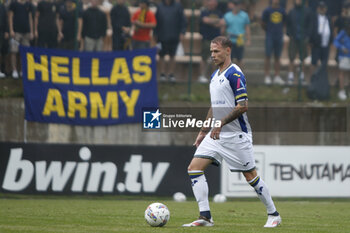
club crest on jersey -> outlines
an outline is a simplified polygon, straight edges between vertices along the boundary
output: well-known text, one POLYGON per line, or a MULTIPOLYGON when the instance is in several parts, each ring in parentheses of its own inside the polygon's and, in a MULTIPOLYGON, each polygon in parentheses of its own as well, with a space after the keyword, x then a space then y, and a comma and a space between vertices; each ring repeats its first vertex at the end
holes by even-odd
POLYGON ((222 78, 219 80, 219 81, 221 85, 224 81, 224 78, 222 78))

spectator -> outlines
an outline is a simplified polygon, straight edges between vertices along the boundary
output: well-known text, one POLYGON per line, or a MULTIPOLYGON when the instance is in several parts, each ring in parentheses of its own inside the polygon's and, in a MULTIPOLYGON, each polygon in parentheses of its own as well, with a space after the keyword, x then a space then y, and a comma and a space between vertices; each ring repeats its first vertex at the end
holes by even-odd
MULTIPOLYGON (((325 0, 323 1, 327 7, 328 11, 327 10, 327 15, 330 16, 333 24, 337 18, 341 15, 342 7, 345 1, 343 0, 325 0)), ((318 6, 319 0, 309 0, 309 8, 313 10, 317 10, 318 6)), ((316 11, 315 13, 317 13, 316 11)))
POLYGON ((210 48, 210 44, 213 39, 221 34, 222 24, 221 22, 223 14, 221 12, 217 7, 219 2, 216 0, 205 0, 205 8, 201 9, 200 20, 200 33, 202 36, 201 46, 202 60, 200 65, 200 69, 201 75, 198 80, 201 83, 208 83, 208 78, 209 73, 213 68, 212 62, 208 60, 211 58, 210 48))
POLYGON ((256 20, 255 12, 257 0, 244 0, 244 8, 248 14, 251 22, 257 21, 256 20))
POLYGON ((102 4, 98 7, 106 14, 107 20, 107 28, 106 35, 103 40, 103 51, 112 51, 113 46, 112 39, 112 35, 113 33, 110 20, 110 13, 113 6, 113 4, 108 0, 103 0, 102 4))
POLYGON ((228 8, 228 3, 231 1, 227 0, 217 0, 218 2, 217 10, 219 10, 223 16, 226 12, 227 14, 228 8))
POLYGON ((83 12, 82 19, 82 38, 84 38, 84 51, 103 51, 103 39, 106 35, 107 25, 107 17, 105 13, 98 8, 98 0, 91 0, 91 6, 83 12))
POLYGON ((155 33, 157 41, 161 43, 161 49, 159 53, 160 59, 159 58, 160 73, 160 80, 165 81, 167 77, 173 82, 177 80, 174 75, 176 65, 175 60, 175 56, 178 44, 183 39, 186 29, 186 21, 183 10, 182 6, 178 3, 173 0, 163 0, 158 6, 156 14, 156 21, 158 22, 155 29, 155 33), (169 62, 166 62, 164 58, 165 54, 170 56, 169 62))
POLYGON ((294 0, 294 8, 288 13, 287 20, 287 34, 289 37, 289 48, 288 46, 289 63, 288 84, 293 84, 294 80, 294 61, 296 56, 298 52, 302 65, 299 78, 304 82, 304 60, 307 56, 307 45, 309 41, 311 29, 311 13, 308 8, 303 5, 303 0, 294 0))
POLYGON ((5 43, 9 36, 8 31, 8 27, 7 14, 5 6, 1 3, 0 4, 0 78, 4 78, 6 76, 2 71, 1 73, 2 63, 2 53, 5 43))
POLYGON ((9 30, 11 39, 10 43, 12 72, 12 77, 16 79, 19 78, 19 75, 17 67, 17 58, 19 50, 19 45, 30 46, 30 42, 33 38, 33 22, 32 9, 33 7, 31 3, 25 0, 19 0, 11 2, 9 9, 8 17, 9 21, 9 30))
POLYGON ((334 35, 338 34, 341 30, 345 29, 345 24, 346 20, 350 18, 350 5, 349 3, 345 3, 343 7, 341 13, 337 18, 334 23, 334 35))
POLYGON ((72 1, 74 0, 66 0, 65 3, 64 7, 62 7, 59 13, 59 18, 57 27, 58 29, 58 37, 59 47, 63 49, 71 50, 78 49, 76 48, 75 47, 75 43, 77 38, 78 32, 82 30, 82 14, 80 9, 78 7, 78 20, 76 23, 76 4, 72 1), (75 25, 78 24, 77 26, 75 25), (76 30, 77 27, 77 32, 76 30))
POLYGON ((239 67, 242 67, 242 62, 244 51, 244 45, 250 46, 250 22, 248 14, 242 10, 241 11, 242 4, 241 0, 233 0, 232 2, 234 7, 232 11, 228 12, 224 16, 224 21, 223 21, 226 26, 226 32, 233 44, 231 54, 231 58, 237 60, 236 62, 239 67))
MULTIPOLYGON (((345 2, 341 11, 341 13, 336 19, 334 23, 333 35, 337 35, 341 30, 345 29, 345 21, 346 23, 347 19, 350 19, 350 4, 349 2, 345 2)), ((338 62, 339 49, 338 51, 337 49, 335 60, 338 62)))
POLYGON ((57 30, 56 21, 58 10, 58 6, 50 0, 42 0, 37 4, 37 9, 35 15, 35 29, 34 33, 35 38, 38 38, 38 43, 36 44, 40 47, 49 48, 57 48, 57 30))
POLYGON ((113 50, 125 50, 131 47, 131 40, 130 33, 131 25, 130 14, 128 9, 125 5, 125 0, 117 0, 117 2, 112 9, 110 13, 111 22, 113 31, 113 50))
POLYGON ((333 28, 332 27, 331 18, 326 15, 327 11, 327 6, 324 1, 320 1, 317 8, 317 14, 313 15, 312 26, 312 32, 310 40, 312 52, 312 67, 313 65, 312 74, 315 69, 319 59, 322 66, 328 66, 328 61, 330 45, 333 39, 332 32, 333 28))
POLYGON ((152 13, 149 9, 149 1, 147 0, 140 0, 139 5, 140 9, 139 9, 133 14, 132 19, 132 23, 134 27, 134 33, 132 37, 132 43, 133 49, 139 49, 150 48, 151 36, 152 29, 156 27, 157 22, 154 13, 152 13))
MULTIPOLYGON (((287 2, 289 0, 280 0, 280 4, 279 2, 280 6, 281 7, 285 10, 286 10, 287 2)), ((269 0, 269 4, 271 5, 272 4, 272 0, 269 0)))
POLYGON ((280 76, 280 60, 281 54, 283 47, 283 27, 286 20, 286 16, 285 11, 280 5, 280 0, 272 0, 271 6, 266 8, 263 13, 262 18, 262 28, 266 31, 265 46, 265 62, 264 66, 265 70, 265 81, 264 79, 265 84, 271 84, 272 82, 270 75, 270 58, 273 52, 274 56, 274 70, 275 74, 273 82, 276 84, 282 85, 285 84, 284 80, 280 76))
POLYGON ((338 98, 341 100, 345 100, 347 99, 347 95, 345 89, 345 82, 344 78, 345 72, 349 73, 350 69, 350 21, 346 22, 345 30, 340 31, 340 32, 335 39, 334 42, 335 47, 339 50, 339 58, 338 56, 339 64, 339 87, 338 98))

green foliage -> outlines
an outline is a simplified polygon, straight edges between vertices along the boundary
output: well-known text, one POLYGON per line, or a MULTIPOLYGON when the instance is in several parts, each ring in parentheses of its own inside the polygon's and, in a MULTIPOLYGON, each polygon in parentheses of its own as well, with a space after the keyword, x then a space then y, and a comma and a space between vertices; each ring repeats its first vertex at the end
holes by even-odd
MULTIPOLYGON (((160 104, 166 104, 172 102, 181 102, 210 104, 209 84, 192 83, 190 93, 187 82, 180 82, 178 83, 158 83, 158 93, 160 104)), ((291 87, 283 86, 250 85, 249 85, 248 90, 249 101, 258 103, 263 102, 298 102, 298 88, 295 86, 291 87)), ((21 79, 15 80, 11 78, 0 79, 0 97, 23 97, 23 87, 21 79)), ((336 103, 341 103, 350 104, 350 98, 344 102, 340 101, 337 97, 338 89, 335 87, 331 87, 331 100, 324 102, 329 104, 336 103)), ((301 91, 301 102, 313 102, 306 96, 306 89, 304 86, 301 91)))
POLYGON ((3 97, 7 98, 8 97, 23 97, 23 90, 22 81, 21 79, 15 80, 11 78, 0 79, 0 98, 3 97))

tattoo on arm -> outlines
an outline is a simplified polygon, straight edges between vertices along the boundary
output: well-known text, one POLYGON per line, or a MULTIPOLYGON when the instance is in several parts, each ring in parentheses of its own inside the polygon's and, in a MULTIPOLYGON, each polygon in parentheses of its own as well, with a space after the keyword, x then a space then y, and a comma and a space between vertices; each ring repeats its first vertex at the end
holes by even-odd
POLYGON ((248 102, 249 101, 246 100, 238 102, 237 106, 233 109, 231 113, 229 113, 226 117, 221 120, 222 122, 222 126, 231 122, 236 119, 245 112, 247 111, 248 107, 248 102))

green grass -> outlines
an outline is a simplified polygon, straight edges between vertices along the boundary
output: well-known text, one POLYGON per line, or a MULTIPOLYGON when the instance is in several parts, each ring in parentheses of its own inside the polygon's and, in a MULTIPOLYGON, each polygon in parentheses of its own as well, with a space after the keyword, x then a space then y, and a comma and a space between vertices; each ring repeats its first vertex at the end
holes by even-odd
POLYGON ((212 214, 215 221, 215 226, 211 228, 181 228, 182 224, 190 222, 198 216, 197 204, 193 200, 182 203, 176 203, 168 199, 149 197, 136 200, 142 197, 120 197, 116 196, 87 198, 83 197, 67 197, 47 196, 33 197, 20 195, 15 198, 3 196, 0 200, 0 232, 107 232, 172 232, 255 232, 340 232, 350 232, 349 220, 350 212, 350 199, 288 199, 276 200, 275 203, 283 219, 282 225, 276 229, 266 229, 262 227, 266 220, 265 208, 257 199, 231 199, 225 203, 211 203, 212 214), (153 202, 162 202, 167 205, 171 213, 170 220, 167 225, 161 228, 153 228, 147 225, 143 216, 147 205, 153 202))

